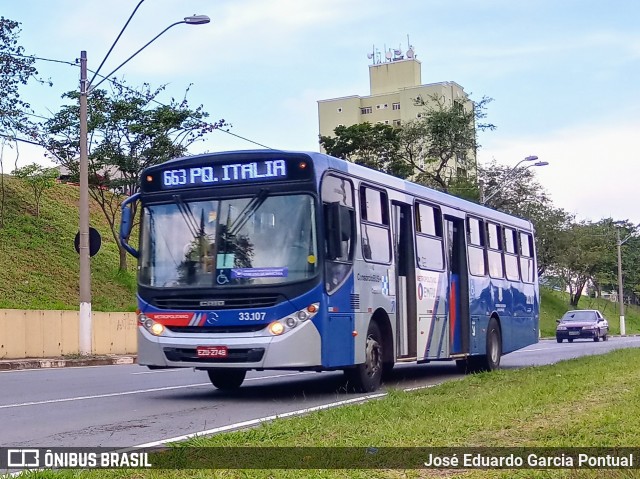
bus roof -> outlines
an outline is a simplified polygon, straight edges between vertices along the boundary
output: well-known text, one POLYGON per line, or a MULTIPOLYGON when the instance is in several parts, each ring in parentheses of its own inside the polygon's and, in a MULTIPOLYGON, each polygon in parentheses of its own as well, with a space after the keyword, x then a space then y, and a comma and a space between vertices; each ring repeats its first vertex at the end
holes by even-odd
POLYGON ((255 156, 294 155, 302 155, 309 156, 319 177, 326 170, 334 170, 343 172, 379 185, 385 188, 389 188, 407 193, 435 203, 465 212, 469 214, 493 220, 527 230, 533 230, 533 224, 528 220, 499 211, 410 181, 401 179, 385 173, 341 159, 317 152, 288 150, 262 149, 254 149, 250 150, 236 150, 202 154, 176 158, 161 164, 151 166, 145 170, 151 172, 176 162, 183 163, 196 163, 204 159, 221 159, 235 156, 240 157, 248 155, 255 156))

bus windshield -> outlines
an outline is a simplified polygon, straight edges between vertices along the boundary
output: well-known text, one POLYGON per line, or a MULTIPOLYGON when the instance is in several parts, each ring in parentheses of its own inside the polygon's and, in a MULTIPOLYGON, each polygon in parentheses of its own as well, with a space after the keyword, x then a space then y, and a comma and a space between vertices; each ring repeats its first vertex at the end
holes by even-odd
POLYGON ((148 205, 143 209, 139 280, 141 285, 159 288, 225 287, 244 285, 278 284, 309 279, 317 274, 317 243, 314 199, 307 194, 270 196, 263 190, 253 197, 224 200, 184 200, 174 195, 175 203, 148 205))

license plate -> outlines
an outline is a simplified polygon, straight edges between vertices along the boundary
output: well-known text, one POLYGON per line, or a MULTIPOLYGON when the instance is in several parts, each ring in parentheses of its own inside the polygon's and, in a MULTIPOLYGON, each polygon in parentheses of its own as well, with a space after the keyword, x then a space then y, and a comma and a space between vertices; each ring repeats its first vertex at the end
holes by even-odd
POLYGON ((568 335, 578 335, 581 333, 576 331, 572 331, 568 333, 570 334, 568 335))
POLYGON ((198 346, 196 349, 198 358, 227 358, 228 354, 228 348, 225 346, 198 346))

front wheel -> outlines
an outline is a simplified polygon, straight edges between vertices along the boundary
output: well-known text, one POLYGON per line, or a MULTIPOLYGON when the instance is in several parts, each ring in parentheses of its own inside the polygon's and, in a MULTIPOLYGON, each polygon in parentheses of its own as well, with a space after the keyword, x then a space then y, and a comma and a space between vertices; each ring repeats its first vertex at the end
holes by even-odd
POLYGON ((365 345, 365 362, 354 367, 344 370, 349 384, 356 392, 372 392, 378 390, 382 382, 383 364, 383 344, 380 330, 377 324, 372 321, 369 325, 365 345))
POLYGON ((211 369, 207 370, 209 378, 212 383, 217 389, 224 390, 234 390, 239 388, 242 384, 246 375, 246 370, 242 369, 218 368, 216 369, 211 369))

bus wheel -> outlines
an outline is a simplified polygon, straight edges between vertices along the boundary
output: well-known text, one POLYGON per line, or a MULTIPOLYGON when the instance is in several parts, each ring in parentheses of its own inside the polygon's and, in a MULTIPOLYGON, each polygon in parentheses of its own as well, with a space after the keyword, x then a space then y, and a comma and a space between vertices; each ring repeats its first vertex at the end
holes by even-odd
POLYGON ((365 346, 365 362, 354 367, 345 370, 346 375, 351 387, 357 392, 372 392, 378 389, 381 384, 383 368, 383 353, 382 340, 379 328, 376 323, 372 321, 369 326, 365 346))
POLYGON ((242 384, 246 375, 246 370, 242 369, 224 369, 220 368, 218 369, 208 369, 207 372, 210 380, 217 389, 224 390, 234 390, 239 388, 242 384))
POLYGON ((470 358, 471 372, 477 372, 492 371, 499 368, 502 351, 501 335, 497 320, 492 317, 489 321, 486 338, 486 355, 478 356, 470 358))

